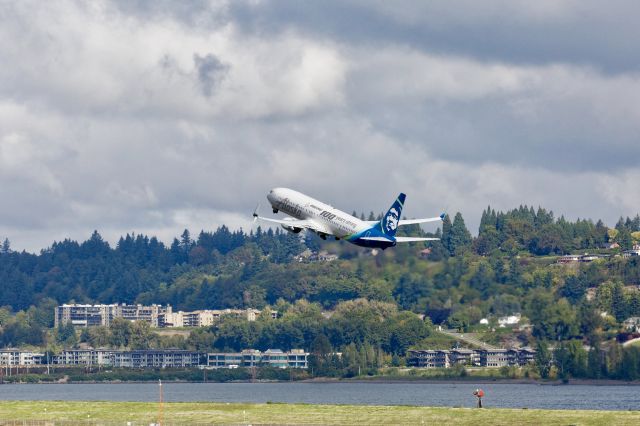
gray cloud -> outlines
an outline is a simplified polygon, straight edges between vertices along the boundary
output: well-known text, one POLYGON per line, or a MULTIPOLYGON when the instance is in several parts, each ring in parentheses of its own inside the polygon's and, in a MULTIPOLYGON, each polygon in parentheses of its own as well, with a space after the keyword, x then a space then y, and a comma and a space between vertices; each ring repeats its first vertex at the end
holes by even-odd
POLYGON ((203 94, 207 97, 211 97, 216 88, 229 70, 229 67, 221 62, 214 54, 207 54, 206 56, 202 57, 195 53, 194 57, 194 61, 197 71, 203 94))
POLYGON ((636 72, 640 67, 640 60, 635 53, 635 40, 640 36, 635 17, 640 11, 640 5, 632 0, 619 0, 607 3, 606 7, 596 0, 577 1, 571 0, 544 0, 533 2, 522 0, 501 0, 482 2, 472 0, 415 2, 410 0, 396 2, 359 0, 348 1, 300 2, 293 0, 267 0, 258 2, 230 2, 228 13, 236 23, 246 30, 260 34, 272 34, 294 29, 316 35, 336 39, 347 44, 368 45, 404 45, 431 52, 469 56, 480 60, 527 64, 572 63, 590 66, 612 72, 636 72))
POLYGON ((461 211, 474 231, 481 211, 489 204, 502 210, 526 203, 544 206, 572 218, 603 218, 611 224, 621 215, 635 215, 640 209, 638 187, 640 148, 640 74, 622 39, 635 33, 626 16, 612 24, 613 8, 582 2, 415 3, 361 2, 318 3, 298 2, 124 2, 91 4, 68 1, 53 3, 4 3, 0 5, 0 54, 8 65, 0 68, 0 238, 9 237, 15 248, 37 250, 65 237, 84 239, 96 228, 112 241, 125 232, 146 232, 167 241, 187 227, 195 232, 225 224, 248 229, 250 213, 271 187, 289 185, 347 211, 382 211, 401 190, 408 194, 406 214, 413 217, 438 213, 444 208, 461 211), (588 27, 599 29, 604 41, 586 34, 588 27))

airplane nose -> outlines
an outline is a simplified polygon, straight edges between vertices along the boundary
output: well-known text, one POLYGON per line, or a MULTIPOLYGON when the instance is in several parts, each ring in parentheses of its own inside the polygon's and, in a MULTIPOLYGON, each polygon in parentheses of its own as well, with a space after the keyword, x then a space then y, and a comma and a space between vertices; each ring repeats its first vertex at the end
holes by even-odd
POLYGON ((270 190, 268 195, 267 196, 268 201, 272 203, 273 204, 278 198, 278 192, 277 188, 273 188, 275 189, 270 190))

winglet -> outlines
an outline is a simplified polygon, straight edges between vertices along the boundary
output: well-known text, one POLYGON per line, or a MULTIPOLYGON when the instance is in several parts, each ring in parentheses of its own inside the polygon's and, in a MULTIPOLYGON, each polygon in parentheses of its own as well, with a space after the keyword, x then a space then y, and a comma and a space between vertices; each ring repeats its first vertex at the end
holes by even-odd
POLYGON ((442 221, 444 221, 445 217, 446 217, 446 213, 443 212, 440 216, 439 216, 442 221))
POLYGON ((253 216, 253 218, 254 224, 257 220, 259 216, 258 213, 258 212, 260 205, 259 203, 257 204, 252 216, 253 216))

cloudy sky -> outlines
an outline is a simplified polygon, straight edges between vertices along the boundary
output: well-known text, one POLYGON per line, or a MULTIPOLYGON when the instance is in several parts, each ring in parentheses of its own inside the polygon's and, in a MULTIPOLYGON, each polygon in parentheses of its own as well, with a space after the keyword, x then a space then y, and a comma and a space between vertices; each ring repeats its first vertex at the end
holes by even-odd
POLYGON ((525 204, 550 208, 559 216, 601 218, 612 226, 618 218, 640 212, 640 56, 638 52, 640 4, 636 1, 545 0, 447 1, 204 1, 0 1, 0 238, 9 237, 14 249, 36 251, 66 237, 85 240, 95 228, 110 241, 127 232, 146 233, 168 241, 183 230, 212 230, 222 224, 251 229, 249 218, 258 200, 266 206, 266 194, 272 186, 292 187, 348 211, 383 211, 400 190, 407 193, 406 216, 414 217, 461 210, 472 232, 476 232, 480 213, 487 204, 502 210, 525 204))

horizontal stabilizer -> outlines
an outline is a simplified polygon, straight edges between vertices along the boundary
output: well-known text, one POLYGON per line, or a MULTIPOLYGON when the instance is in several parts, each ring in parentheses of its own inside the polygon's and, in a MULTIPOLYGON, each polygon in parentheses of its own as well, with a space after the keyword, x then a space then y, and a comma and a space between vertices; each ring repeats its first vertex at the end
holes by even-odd
MULTIPOLYGON (((439 216, 430 218, 410 219, 405 219, 399 220, 398 226, 409 225, 423 223, 443 221, 446 214, 444 213, 439 216)), ((365 221, 367 224, 374 225, 380 222, 378 221, 365 221)))
POLYGON ((396 242, 400 243, 405 242, 411 242, 430 241, 437 241, 441 239, 437 238, 414 237, 395 237, 396 242))
POLYGON ((393 241, 392 240, 388 238, 384 237, 360 237, 357 239, 361 240, 370 241, 389 242, 393 241))
POLYGON ((445 216, 444 212, 443 214, 437 217, 428 218, 416 219, 404 219, 399 221, 399 226, 423 223, 432 222, 443 221, 445 216))

